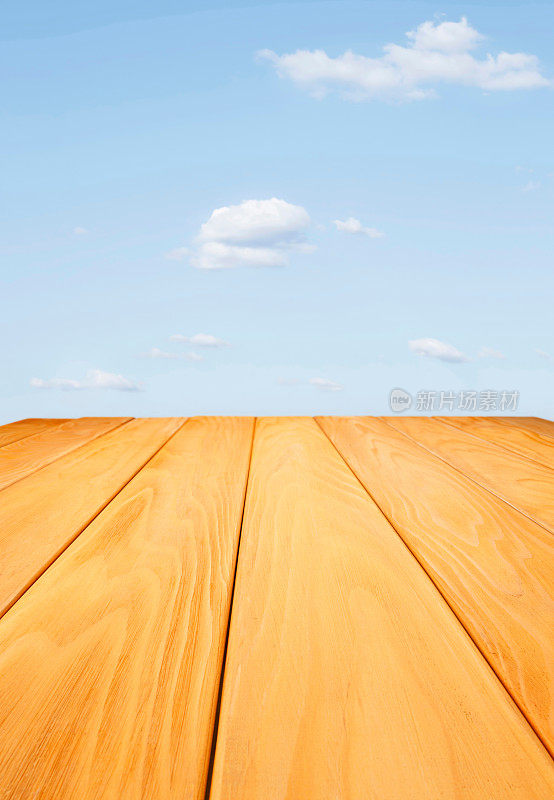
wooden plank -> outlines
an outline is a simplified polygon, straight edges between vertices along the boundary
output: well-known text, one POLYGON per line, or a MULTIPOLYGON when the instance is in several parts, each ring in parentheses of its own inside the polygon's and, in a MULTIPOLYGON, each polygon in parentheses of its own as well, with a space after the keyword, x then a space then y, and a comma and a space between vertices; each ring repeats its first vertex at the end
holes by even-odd
POLYGON ((71 419, 55 427, 14 442, 0 449, 0 490, 25 477, 68 453, 129 421, 130 417, 92 418, 71 419))
MULTIPOLYGON (((552 439, 554 438, 554 421, 536 417, 492 417, 494 421, 507 426, 527 430, 552 439)), ((554 447, 554 440, 551 445, 554 447)))
POLYGON ((0 427, 0 448, 15 441, 52 428, 67 421, 66 419, 48 419, 28 418, 4 425, 0 427))
POLYGON ((552 534, 492 495, 379 419, 365 418, 321 418, 319 423, 441 591, 480 649, 550 750, 554 753, 554 647, 552 625, 554 610, 554 541, 552 534))
POLYGON ((213 419, 192 419, 177 433, 5 616, 0 622, 0 771, 5 800, 38 797, 45 800, 120 800, 180 800, 204 797, 250 451, 253 425, 252 419, 213 419))
POLYGON ((554 532, 554 471, 542 465, 465 433, 451 426, 444 425, 438 420, 426 417, 386 418, 391 426, 405 434, 513 506, 550 530, 554 532))
POLYGON ((552 765, 547 753, 429 579, 312 419, 261 419, 257 425, 242 532, 210 799, 220 800, 286 800, 463 798, 467 800, 544 799, 554 794, 552 765))
POLYGON ((552 439, 544 434, 526 429, 520 426, 512 425, 500 425, 494 418, 466 417, 440 417, 441 422, 458 428, 493 443, 498 446, 519 454, 554 469, 554 449, 552 439))
POLYGON ((147 461, 184 422, 179 418, 134 420, 50 464, 43 469, 4 489, 1 494, 0 518, 0 615, 4 613, 147 461))

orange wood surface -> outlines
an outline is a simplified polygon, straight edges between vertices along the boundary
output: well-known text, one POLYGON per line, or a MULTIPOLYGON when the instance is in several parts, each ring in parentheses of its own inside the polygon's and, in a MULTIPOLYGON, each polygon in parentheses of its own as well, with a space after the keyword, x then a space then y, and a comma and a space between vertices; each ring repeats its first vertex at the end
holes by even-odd
POLYGON ((365 492, 312 419, 263 419, 257 423, 247 496, 225 672, 210 800, 325 800, 333 798, 392 800, 454 798, 544 800, 554 794, 552 763, 546 751, 423 570, 365 492))
POLYGON ((454 417, 440 418, 441 423, 457 427, 471 434, 487 440, 498 446, 543 464, 554 469, 554 441, 552 437, 539 430, 530 429, 520 422, 518 418, 504 424, 500 418, 454 417))
POLYGON ((65 419, 47 419, 29 418, 6 424, 0 427, 0 447, 4 446, 18 440, 55 427, 60 424, 69 421, 65 419))
POLYGON ((537 433, 543 436, 547 436, 554 440, 554 423, 553 421, 537 417, 493 417, 494 421, 509 427, 513 427, 537 433))
POLYGON ((439 588, 480 649, 550 750, 554 753, 554 643, 552 634, 554 615, 554 539, 552 534, 471 481, 378 418, 319 418, 321 426, 439 588))
MULTIPOLYGON (((189 420, 0 621, 0 799, 5 800, 187 800, 204 798, 253 430, 252 419, 200 419, 189 420)), ((517 731, 524 754, 538 771, 534 784, 540 785, 542 765, 524 730, 517 731)))
POLYGON ((88 418, 72 419, 46 430, 13 442, 0 448, 0 490, 43 467, 68 453, 129 421, 130 417, 110 418, 88 418))
POLYGON ((536 462, 522 458, 513 452, 505 450, 431 418, 418 417, 388 419, 389 424, 453 466, 469 477, 550 530, 554 532, 554 471, 536 462))
POLYGON ((0 494, 0 612, 4 612, 133 476, 182 424, 183 419, 135 419, 125 425, 83 446, 3 490, 0 494))
POLYGON ((552 800, 554 793, 554 676, 554 536, 552 532, 554 423, 534 418, 397 418, 200 418, 135 419, 123 418, 31 419, 0 427, 0 800, 552 800))

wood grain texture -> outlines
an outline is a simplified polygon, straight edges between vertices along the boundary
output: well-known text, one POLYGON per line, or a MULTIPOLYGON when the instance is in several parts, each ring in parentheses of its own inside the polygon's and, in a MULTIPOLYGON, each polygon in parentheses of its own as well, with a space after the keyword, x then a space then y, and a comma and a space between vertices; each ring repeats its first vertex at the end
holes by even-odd
POLYGON ((6 445, 0 449, 0 490, 25 477, 68 453, 129 421, 129 417, 118 417, 104 418, 89 418, 71 419, 56 426, 6 445))
POLYGON ((108 506, 0 622, 0 799, 40 798, 46 800, 200 800, 204 794, 252 437, 252 419, 191 419, 108 506))
POLYGON ((554 532, 554 471, 536 462, 532 461, 447 425, 436 419, 421 417, 404 417, 386 419, 391 426, 405 434, 510 504, 550 530, 554 532))
MULTIPOLYGON (((536 417, 493 417, 492 419, 500 424, 537 433, 550 439, 554 439, 554 421, 536 417)), ((554 440, 552 443, 554 447, 554 440)))
POLYGON ((554 648, 552 630, 554 611, 554 540, 551 534, 492 495, 379 419, 371 418, 329 418, 319 418, 322 427, 439 588, 480 649, 550 750, 554 751, 554 648))
POLYGON ((554 793, 552 765, 547 753, 429 579, 312 419, 261 419, 257 424, 242 533, 210 800, 422 800, 426 798, 477 800, 544 800, 554 793))
POLYGON ((0 614, 4 613, 27 588, 184 422, 179 418, 134 420, 65 456, 3 490, 1 494, 0 513, 0 614))
POLYGON ((554 469, 554 444, 552 438, 538 431, 529 430, 520 425, 499 423, 498 418, 460 417, 441 417, 441 422, 458 428, 493 443, 498 446, 519 454, 554 469))
POLYGON ((50 429, 69 420, 63 419, 48 419, 28 418, 4 425, 0 427, 0 448, 13 442, 43 431, 50 429))

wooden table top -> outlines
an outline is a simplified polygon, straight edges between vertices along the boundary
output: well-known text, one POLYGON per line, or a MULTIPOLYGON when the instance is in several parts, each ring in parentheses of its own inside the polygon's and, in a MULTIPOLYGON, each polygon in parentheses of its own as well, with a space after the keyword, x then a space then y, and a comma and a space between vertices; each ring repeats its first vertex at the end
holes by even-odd
POLYGON ((554 423, 532 417, 248 417, 28 419, 0 426, 0 800, 552 800, 554 793, 554 423))

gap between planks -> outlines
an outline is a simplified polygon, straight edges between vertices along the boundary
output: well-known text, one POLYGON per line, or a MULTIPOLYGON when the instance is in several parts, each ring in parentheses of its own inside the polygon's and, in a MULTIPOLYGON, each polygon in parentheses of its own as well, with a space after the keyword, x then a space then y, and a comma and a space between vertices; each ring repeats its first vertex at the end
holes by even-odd
POLYGON ((220 716, 223 690, 224 676, 227 660, 231 621, 235 596, 237 574, 239 561, 247 494, 249 485, 253 450, 258 418, 253 418, 252 434, 243 496, 234 570, 231 592, 223 657, 220 672, 216 707, 210 747, 210 755, 204 795, 204 800, 209 800, 211 789, 220 716))

